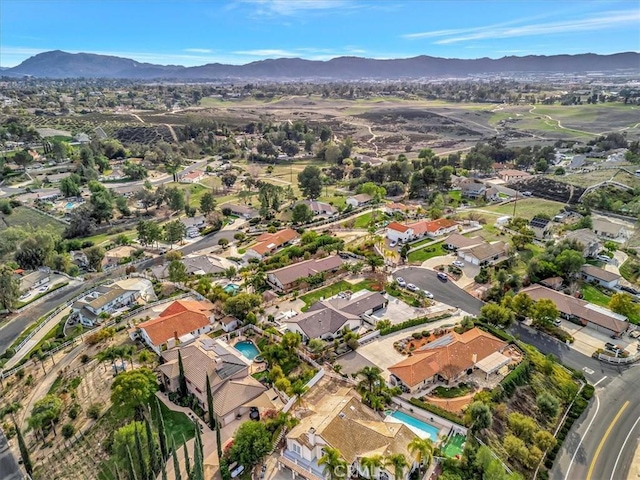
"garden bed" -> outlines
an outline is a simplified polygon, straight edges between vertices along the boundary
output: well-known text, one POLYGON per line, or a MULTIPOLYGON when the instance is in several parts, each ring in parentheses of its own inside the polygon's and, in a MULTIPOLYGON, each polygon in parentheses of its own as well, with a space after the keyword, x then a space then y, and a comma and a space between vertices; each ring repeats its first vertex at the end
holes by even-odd
POLYGON ((430 395, 439 398, 454 398, 461 397, 473 392, 473 388, 465 383, 461 383, 456 386, 450 387, 441 386, 437 386, 434 390, 431 391, 430 395))

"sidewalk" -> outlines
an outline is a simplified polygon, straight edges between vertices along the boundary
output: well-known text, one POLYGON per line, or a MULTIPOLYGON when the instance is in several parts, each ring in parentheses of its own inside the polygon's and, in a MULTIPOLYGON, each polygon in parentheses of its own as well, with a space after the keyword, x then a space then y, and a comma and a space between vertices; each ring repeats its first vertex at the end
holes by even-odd
POLYGON ((9 359, 4 368, 4 370, 9 370, 19 363, 52 329, 56 327, 63 317, 69 313, 72 307, 68 307, 53 317, 18 351, 17 351, 13 357, 9 359))

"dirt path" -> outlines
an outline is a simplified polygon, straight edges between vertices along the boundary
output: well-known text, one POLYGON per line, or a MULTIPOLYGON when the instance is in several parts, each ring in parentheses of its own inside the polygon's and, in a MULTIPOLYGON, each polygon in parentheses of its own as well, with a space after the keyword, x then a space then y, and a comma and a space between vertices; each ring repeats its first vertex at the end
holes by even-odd
POLYGON ((179 143, 177 136, 173 128, 170 124, 163 124, 163 125, 167 126, 174 141, 174 142, 179 143))
POLYGON ((562 125, 560 120, 554 118, 548 115, 544 114, 535 114, 534 111, 537 108, 534 104, 531 109, 529 111, 530 114, 539 115, 546 118, 548 121, 555 122, 558 128, 565 130, 577 132, 586 134, 594 136, 599 135, 592 132, 590 132, 573 128, 567 128, 562 125))
POLYGON ((350 124, 367 128, 371 137, 371 138, 367 140, 367 143, 372 145, 375 150, 376 154, 376 158, 378 156, 379 152, 377 144, 373 141, 379 136, 373 132, 370 124, 360 123, 347 118, 344 118, 345 122, 350 124))
POLYGON ((135 118, 140 122, 144 124, 145 122, 139 115, 130 112, 129 114, 135 118))

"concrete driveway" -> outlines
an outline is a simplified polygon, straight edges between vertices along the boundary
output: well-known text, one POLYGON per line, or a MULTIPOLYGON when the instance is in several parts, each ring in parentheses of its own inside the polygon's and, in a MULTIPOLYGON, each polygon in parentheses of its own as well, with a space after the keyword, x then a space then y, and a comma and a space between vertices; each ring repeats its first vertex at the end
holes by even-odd
MULTIPOLYGON (((465 262, 465 266, 462 270, 462 275, 459 279, 454 281, 456 285, 463 289, 474 283, 474 277, 478 274, 480 269, 479 266, 474 265, 465 262)), ((449 255, 434 257, 424 261, 420 267, 434 270, 439 266, 444 265, 448 266, 458 259, 457 255, 453 254, 449 254, 449 255)))
POLYGON ((420 288, 431 292, 434 296, 435 300, 451 306, 455 308, 459 308, 471 315, 478 316, 483 305, 483 302, 474 297, 456 285, 452 280, 444 281, 438 279, 434 271, 421 267, 409 267, 398 270, 392 274, 394 278, 402 277, 407 283, 413 283, 420 288))
POLYGON ((610 336, 606 334, 587 327, 578 325, 562 319, 562 329, 568 332, 573 336, 575 340, 571 347, 576 350, 585 355, 590 356, 598 349, 603 349, 606 343, 612 343, 625 349, 631 354, 635 354, 639 343, 635 340, 626 336, 621 338, 615 339, 610 338, 610 336))

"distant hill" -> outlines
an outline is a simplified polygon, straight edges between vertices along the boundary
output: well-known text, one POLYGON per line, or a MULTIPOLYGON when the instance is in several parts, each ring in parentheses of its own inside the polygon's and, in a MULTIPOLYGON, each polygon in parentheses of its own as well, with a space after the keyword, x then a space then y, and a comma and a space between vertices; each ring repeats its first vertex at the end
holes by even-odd
POLYGON ((325 61, 314 61, 295 58, 268 59, 241 65, 230 65, 215 63, 192 67, 170 65, 166 66, 143 63, 120 57, 83 53, 73 54, 57 50, 34 55, 15 67, 5 70, 3 74, 56 78, 106 78, 202 80, 207 79, 263 79, 267 80, 302 79, 354 80, 361 79, 393 79, 435 77, 459 77, 484 74, 540 73, 563 73, 610 72, 624 70, 640 72, 640 53, 630 52, 607 55, 587 54, 569 55, 535 56, 469 59, 452 59, 424 56, 402 59, 380 60, 356 57, 340 57, 325 61))

